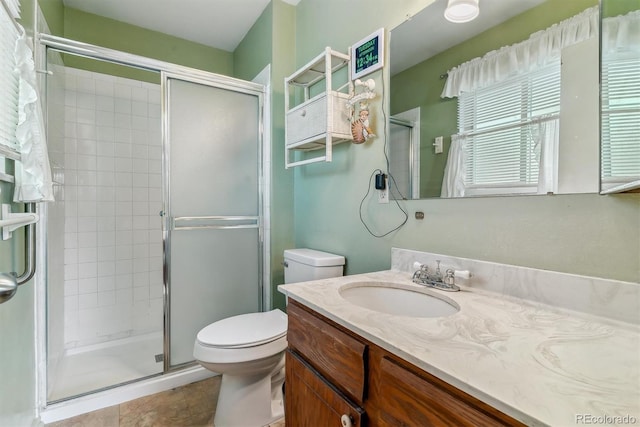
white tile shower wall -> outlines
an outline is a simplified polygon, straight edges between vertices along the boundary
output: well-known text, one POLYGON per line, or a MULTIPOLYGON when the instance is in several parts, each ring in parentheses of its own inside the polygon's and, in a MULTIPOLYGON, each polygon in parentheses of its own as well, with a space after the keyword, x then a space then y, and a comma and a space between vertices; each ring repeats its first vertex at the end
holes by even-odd
POLYGON ((163 304, 161 219, 158 214, 162 208, 160 86, 67 67, 65 103, 65 179, 64 188, 66 199, 64 251, 65 263, 65 345, 69 348, 161 330, 163 304))
POLYGON ((472 275, 468 280, 456 279, 457 283, 464 287, 506 295, 547 305, 636 324, 640 324, 640 283, 627 282, 503 264, 398 248, 392 248, 392 270, 406 271, 409 278, 415 270, 412 263, 417 262, 436 268, 436 260, 441 260, 441 269, 468 270, 472 275))

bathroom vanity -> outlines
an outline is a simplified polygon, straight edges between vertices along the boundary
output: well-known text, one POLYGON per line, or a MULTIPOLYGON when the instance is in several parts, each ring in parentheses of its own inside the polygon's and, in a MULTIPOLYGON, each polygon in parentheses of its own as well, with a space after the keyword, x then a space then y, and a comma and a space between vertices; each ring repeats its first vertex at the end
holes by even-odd
POLYGON ((338 425, 339 421, 344 426, 416 426, 439 425, 474 426, 519 426, 523 424, 464 392, 413 365, 295 301, 291 301, 288 306, 289 324, 288 337, 289 347, 286 360, 287 379, 286 420, 289 425, 298 426, 338 425))
POLYGON ((614 425, 640 421, 640 329, 637 322, 638 284, 541 271, 459 259, 443 259, 443 265, 472 271, 473 277, 461 285, 461 292, 438 293, 457 309, 453 314, 431 317, 390 313, 357 305, 344 298, 345 290, 360 285, 396 286, 424 293, 424 287, 412 283, 410 266, 414 260, 429 264, 431 260, 409 250, 392 261, 393 270, 279 286, 289 298, 288 313, 289 319, 286 376, 286 421, 291 426, 341 425, 345 426, 504 425, 575 425, 599 418, 601 424, 614 425), (582 312, 566 308, 577 300, 586 309, 582 312), (561 305, 549 305, 546 299, 552 297, 561 305), (574 293, 574 285, 584 290, 581 296, 574 293), (539 279, 550 284, 536 288, 539 279), (500 286, 502 292, 487 289, 500 286), (611 310, 610 318, 602 314, 611 310))

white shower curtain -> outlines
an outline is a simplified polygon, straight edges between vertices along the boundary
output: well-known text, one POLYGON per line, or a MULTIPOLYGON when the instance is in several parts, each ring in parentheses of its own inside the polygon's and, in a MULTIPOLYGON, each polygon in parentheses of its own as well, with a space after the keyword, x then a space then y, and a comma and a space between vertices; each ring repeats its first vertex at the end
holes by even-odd
POLYGON ((538 185, 537 194, 553 194, 557 193, 558 187, 558 160, 559 138, 559 118, 556 116, 548 116, 540 118, 530 125, 530 131, 533 141, 533 149, 539 164, 538 185))
POLYGON ((441 197, 445 198, 460 197, 465 197, 465 174, 466 170, 465 165, 467 153, 466 149, 468 137, 456 134, 451 136, 451 143, 445 168, 441 192, 441 197))

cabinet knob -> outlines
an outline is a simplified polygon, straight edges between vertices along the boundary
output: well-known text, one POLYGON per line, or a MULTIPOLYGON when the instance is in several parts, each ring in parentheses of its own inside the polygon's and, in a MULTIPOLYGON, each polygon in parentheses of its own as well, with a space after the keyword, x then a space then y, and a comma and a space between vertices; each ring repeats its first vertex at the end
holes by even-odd
POLYGON ((344 427, 353 427, 353 423, 352 418, 348 415, 347 414, 343 414, 341 417, 341 425, 344 427))
POLYGON ((307 113, 306 110, 302 110, 301 112, 301 116, 304 117, 305 117, 307 113))

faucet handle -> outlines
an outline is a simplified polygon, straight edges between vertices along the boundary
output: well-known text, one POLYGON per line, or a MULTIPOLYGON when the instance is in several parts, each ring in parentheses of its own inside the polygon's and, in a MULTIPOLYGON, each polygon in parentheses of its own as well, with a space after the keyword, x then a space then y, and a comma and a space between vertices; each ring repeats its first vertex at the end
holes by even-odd
POLYGON ((468 279, 472 276, 469 270, 455 270, 454 273, 455 277, 456 277, 464 279, 468 279))
POLYGON ((426 264, 422 264, 416 261, 416 262, 413 263, 413 267, 416 271, 427 272, 430 270, 426 264))
POLYGON ((445 276, 443 280, 443 283, 450 286, 455 284, 454 270, 450 269, 447 269, 445 273, 445 276))

